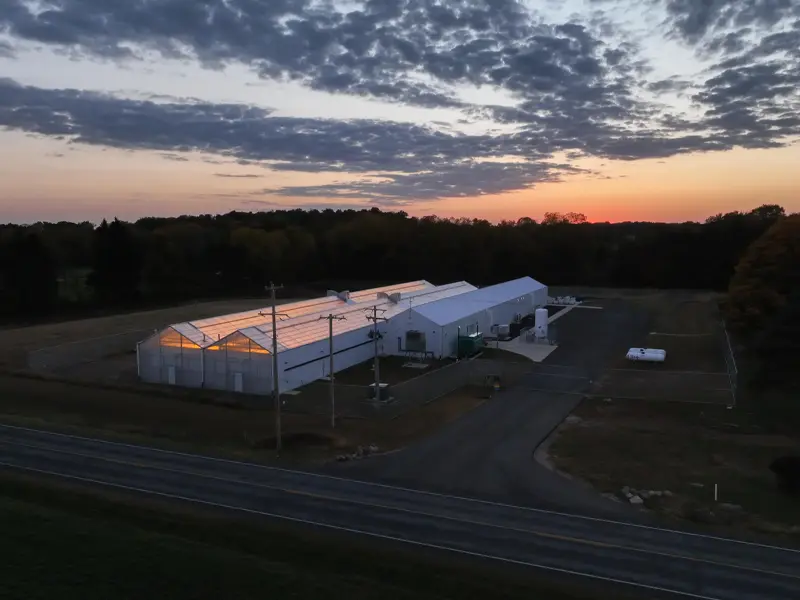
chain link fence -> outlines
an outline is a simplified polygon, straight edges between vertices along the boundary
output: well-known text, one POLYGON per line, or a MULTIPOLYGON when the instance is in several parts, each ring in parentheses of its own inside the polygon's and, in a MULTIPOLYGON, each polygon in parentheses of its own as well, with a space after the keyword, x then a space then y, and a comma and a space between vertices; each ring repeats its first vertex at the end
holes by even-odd
POLYGON ((726 368, 728 375, 731 394, 732 405, 734 406, 738 403, 739 383, 739 372, 733 348, 728 331, 723 318, 720 315, 720 327, 722 331, 721 339, 722 351, 725 358, 726 368))

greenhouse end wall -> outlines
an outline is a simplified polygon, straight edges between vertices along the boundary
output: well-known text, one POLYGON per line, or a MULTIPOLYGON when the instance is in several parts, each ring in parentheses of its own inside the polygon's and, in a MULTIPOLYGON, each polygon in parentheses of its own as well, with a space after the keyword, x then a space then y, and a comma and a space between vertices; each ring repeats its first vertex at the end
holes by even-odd
POLYGON ((201 348, 173 329, 169 328, 137 345, 137 357, 140 379, 145 382, 195 388, 206 388, 257 394, 268 394, 272 392, 272 365, 271 356, 267 351, 240 334, 236 333, 205 349, 201 348))
POLYGON ((268 351, 240 333, 236 332, 226 338, 204 349, 203 363, 204 375, 203 387, 254 394, 268 394, 272 392, 272 356, 268 351))
POLYGON ((140 380, 151 383, 159 383, 192 387, 200 387, 202 383, 202 349, 190 340, 171 328, 168 328, 138 344, 137 349, 137 361, 140 380))

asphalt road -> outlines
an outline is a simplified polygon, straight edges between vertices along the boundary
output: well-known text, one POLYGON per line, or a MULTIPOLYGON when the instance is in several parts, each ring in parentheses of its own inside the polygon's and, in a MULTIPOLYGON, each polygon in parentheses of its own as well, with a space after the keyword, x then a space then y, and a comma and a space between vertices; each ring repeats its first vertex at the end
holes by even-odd
POLYGON ((800 595, 800 551, 688 533, 447 496, 296 471, 286 470, 0 425, 0 467, 9 470, 33 472, 223 508, 292 521, 472 556, 600 583, 633 585, 647 592, 647 597, 684 597, 723 600, 796 600, 800 595))
POLYGON ((560 346, 524 380, 431 436, 400 451, 359 461, 329 465, 327 472, 358 479, 522 505, 611 517, 641 518, 630 507, 601 496, 589 487, 562 477, 536 462, 533 457, 535 450, 572 411, 597 377, 647 330, 648 315, 622 300, 604 300, 602 310, 575 308, 554 322, 560 346))

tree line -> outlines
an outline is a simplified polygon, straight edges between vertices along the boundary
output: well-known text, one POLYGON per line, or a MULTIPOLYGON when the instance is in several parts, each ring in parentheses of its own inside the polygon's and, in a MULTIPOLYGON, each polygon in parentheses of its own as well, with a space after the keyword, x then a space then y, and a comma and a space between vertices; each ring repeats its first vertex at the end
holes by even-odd
POLYGON ((541 222, 528 218, 492 224, 485 220, 412 217, 402 212, 338 210, 297 210, 141 219, 132 223, 115 220, 99 224, 66 222, 0 226, 0 307, 6 321, 69 316, 93 311, 130 308, 192 300, 262 294, 269 280, 292 286, 339 289, 422 278, 438 283, 465 279, 477 285, 486 285, 528 274, 548 284, 640 288, 725 290, 744 251, 785 214, 783 207, 767 204, 751 211, 714 215, 702 223, 589 223, 578 213, 548 213, 541 222))

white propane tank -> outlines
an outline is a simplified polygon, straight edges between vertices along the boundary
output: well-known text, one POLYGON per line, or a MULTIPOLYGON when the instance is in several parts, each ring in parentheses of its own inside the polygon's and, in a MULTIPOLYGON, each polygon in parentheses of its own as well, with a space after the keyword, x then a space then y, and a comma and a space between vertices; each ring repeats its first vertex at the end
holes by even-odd
POLYGON ((536 336, 540 338, 547 338, 549 314, 546 308, 538 308, 535 312, 535 324, 534 322, 536 336))
POLYGON ((633 361, 656 362, 664 362, 666 357, 666 351, 662 349, 646 348, 630 348, 626 356, 627 359, 633 361))

